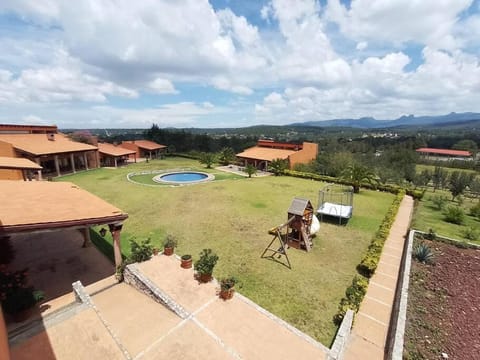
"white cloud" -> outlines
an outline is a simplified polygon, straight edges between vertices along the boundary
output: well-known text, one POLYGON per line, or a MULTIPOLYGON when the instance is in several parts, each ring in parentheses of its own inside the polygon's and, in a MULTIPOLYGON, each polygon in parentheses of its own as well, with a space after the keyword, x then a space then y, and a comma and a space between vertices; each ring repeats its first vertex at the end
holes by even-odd
POLYGON ((368 46, 368 42, 364 41, 362 41, 357 43, 356 48, 357 50, 361 51, 365 50, 368 46))
POLYGON ((154 92, 160 94, 178 94, 178 92, 175 88, 171 81, 161 78, 156 78, 156 79, 151 82, 150 81, 149 88, 154 92))
POLYGON ((402 43, 410 41, 422 43, 434 48, 453 49, 458 45, 451 33, 462 12, 469 8, 473 0, 429 0, 415 1, 393 0, 386 1, 382 0, 352 0, 349 8, 339 2, 341 0, 329 0, 326 9, 326 18, 338 24, 344 35, 356 40, 362 40, 383 41, 397 43, 402 43))

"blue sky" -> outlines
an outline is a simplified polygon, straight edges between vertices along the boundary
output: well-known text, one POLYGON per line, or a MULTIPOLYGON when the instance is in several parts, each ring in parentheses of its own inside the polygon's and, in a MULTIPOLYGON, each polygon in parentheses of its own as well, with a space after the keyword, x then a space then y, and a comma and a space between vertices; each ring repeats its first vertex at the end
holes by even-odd
POLYGON ((469 111, 480 112, 480 0, 354 0, 350 1, 278 0, 267 1, 245 0, 136 0, 86 0, 78 2, 55 0, 3 0, 0 4, 0 123, 56 124, 62 128, 149 128, 154 122, 161 127, 236 127, 260 124, 284 124, 305 121, 372 116, 378 119, 391 119, 407 114, 430 115, 469 111))

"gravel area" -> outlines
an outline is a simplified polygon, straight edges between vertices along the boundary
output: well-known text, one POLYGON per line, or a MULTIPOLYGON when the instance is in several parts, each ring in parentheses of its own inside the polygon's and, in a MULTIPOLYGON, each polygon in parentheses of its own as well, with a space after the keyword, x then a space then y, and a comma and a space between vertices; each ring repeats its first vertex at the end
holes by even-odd
POLYGON ((434 263, 429 265, 413 261, 410 282, 405 340, 404 359, 480 359, 480 249, 464 249, 450 244, 425 240, 424 242, 434 251, 434 263))

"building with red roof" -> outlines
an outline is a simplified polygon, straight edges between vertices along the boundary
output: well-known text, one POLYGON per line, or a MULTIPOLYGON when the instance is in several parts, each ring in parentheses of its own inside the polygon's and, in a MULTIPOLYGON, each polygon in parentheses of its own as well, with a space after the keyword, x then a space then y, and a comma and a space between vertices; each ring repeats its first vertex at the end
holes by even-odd
POLYGON ((428 160, 469 160, 467 161, 473 160, 473 155, 470 151, 458 150, 447 149, 429 148, 420 148, 415 151, 428 160))

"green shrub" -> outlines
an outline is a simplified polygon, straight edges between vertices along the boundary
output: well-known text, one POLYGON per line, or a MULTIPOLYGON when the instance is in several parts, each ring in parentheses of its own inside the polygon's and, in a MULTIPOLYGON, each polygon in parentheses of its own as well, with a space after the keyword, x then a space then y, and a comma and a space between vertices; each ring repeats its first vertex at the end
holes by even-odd
POLYGON ((137 243, 134 239, 130 239, 131 253, 129 260, 132 262, 142 262, 150 259, 153 253, 153 247, 150 242, 150 237, 140 243, 137 243))
POLYGON ((211 249, 203 249, 201 253, 200 254, 200 258, 196 261, 194 265, 194 269, 200 274, 212 274, 214 268, 219 258, 211 249))
POLYGON ((372 239, 366 253, 357 267, 359 273, 368 278, 372 276, 376 269, 380 258, 384 243, 389 235, 390 229, 394 221, 401 202, 405 194, 405 191, 400 191, 397 195, 392 203, 379 228, 372 239))
MULTIPOLYGON (((362 183, 362 187, 367 189, 376 190, 397 194, 402 191, 415 199, 421 200, 425 194, 425 190, 405 189, 397 185, 377 184, 362 183)), ((318 181, 329 182, 346 185, 353 186, 353 183, 344 179, 324 175, 320 175, 312 173, 296 171, 287 169, 284 172, 285 175, 318 181)))
POLYGON ((352 281, 352 285, 347 288, 345 293, 345 297, 342 298, 337 312, 334 317, 333 320, 335 324, 339 325, 343 319, 348 309, 350 309, 356 312, 358 311, 361 303, 366 293, 368 286, 368 279, 360 275, 356 275, 352 281))
POLYGON ((178 243, 174 235, 168 234, 167 234, 165 239, 163 243, 163 246, 167 248, 173 248, 177 247, 178 243))
POLYGON ((465 228, 462 232, 463 237, 469 240, 475 241, 480 239, 480 235, 476 228, 472 227, 465 228))
POLYGON ((221 290, 228 290, 234 287, 237 281, 237 279, 236 278, 232 276, 233 277, 222 278, 220 281, 220 286, 221 290))
POLYGON ((413 257, 418 261, 425 264, 428 264, 433 262, 433 257, 434 255, 432 251, 429 246, 424 243, 419 243, 413 250, 413 257))
POLYGON ((464 223, 465 219, 465 213, 463 209, 457 206, 448 206, 445 212, 444 219, 444 220, 448 222, 460 225, 464 223))
POLYGON ((445 196, 441 195, 438 195, 431 198, 432 203, 436 209, 440 211, 443 210, 448 200, 449 199, 445 196))
POLYGON ((429 233, 424 234, 423 236, 425 239, 433 241, 434 240, 438 237, 437 236, 434 230, 435 229, 430 228, 428 232, 429 233))
POLYGON ((474 217, 475 217, 480 220, 480 202, 477 203, 477 204, 470 208, 470 215, 474 217))

